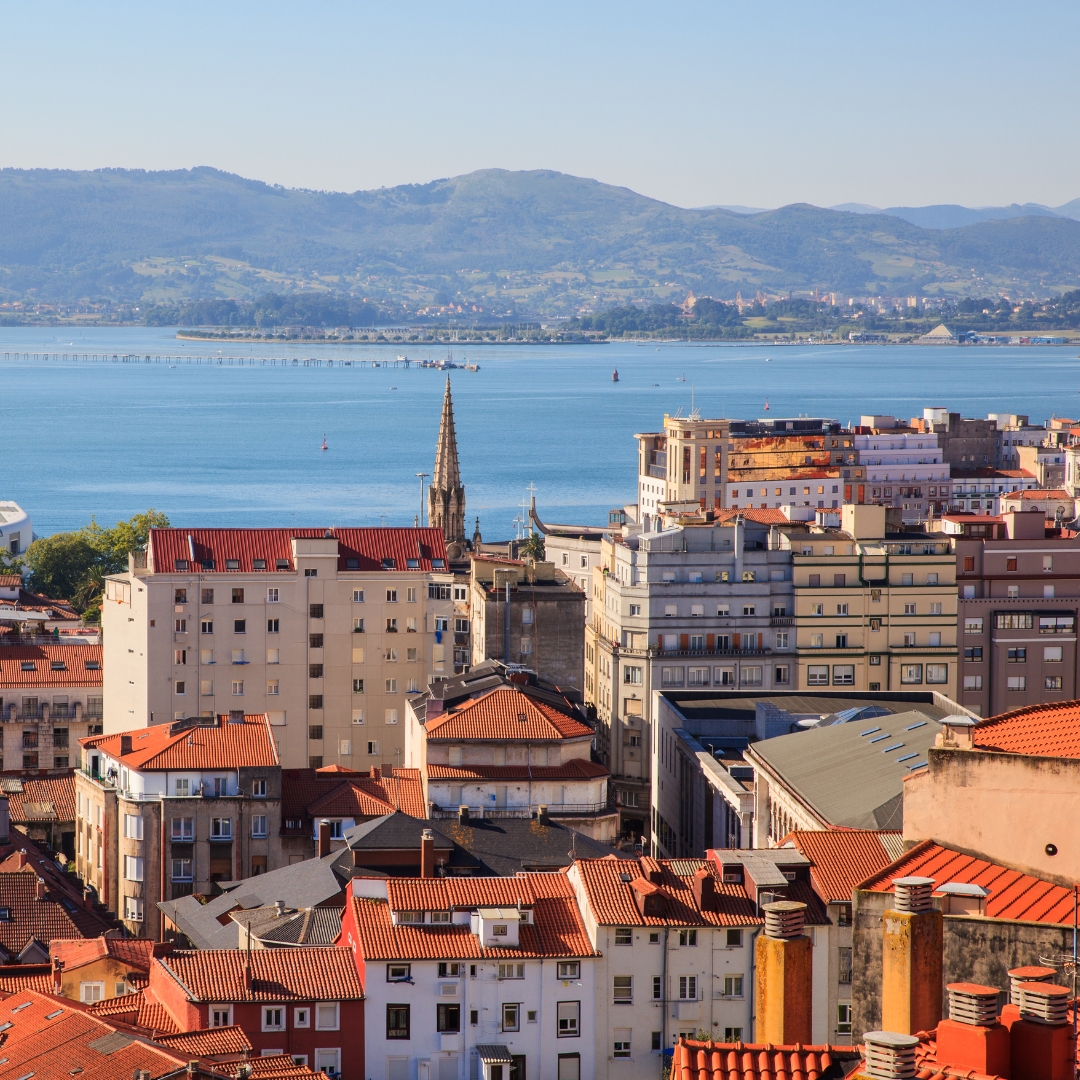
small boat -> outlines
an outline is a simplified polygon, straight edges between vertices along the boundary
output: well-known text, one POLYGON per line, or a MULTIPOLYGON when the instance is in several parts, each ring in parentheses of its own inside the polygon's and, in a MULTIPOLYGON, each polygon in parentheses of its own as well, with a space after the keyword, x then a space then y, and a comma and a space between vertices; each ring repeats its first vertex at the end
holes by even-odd
POLYGON ((321 446, 321 450, 324 451, 328 450, 328 445, 327 440, 325 434, 321 446))
POLYGON ((611 377, 613 382, 619 382, 619 374, 617 369, 618 368, 614 369, 611 377))
POLYGON ((396 386, 392 386, 388 389, 392 390, 396 390, 397 388, 396 386))

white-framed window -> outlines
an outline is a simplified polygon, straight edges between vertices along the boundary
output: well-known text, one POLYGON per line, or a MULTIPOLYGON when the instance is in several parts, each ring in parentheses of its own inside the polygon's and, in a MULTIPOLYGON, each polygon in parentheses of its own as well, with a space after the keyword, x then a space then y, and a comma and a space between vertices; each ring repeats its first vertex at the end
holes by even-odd
POLYGON ((192 859, 188 858, 172 858, 172 872, 171 879, 174 881, 185 882, 193 880, 193 872, 192 859))
POLYGON ((267 794, 267 783, 265 779, 256 779, 252 781, 252 791, 251 793, 253 798, 265 798, 267 794))
POLYGON ((262 1031, 271 1031, 284 1030, 285 1026, 285 1007, 278 1005, 273 1006, 264 1006, 262 1013, 262 1031))
POLYGON ((92 981, 80 982, 80 1001, 89 1004, 104 999, 104 982, 92 981))
POLYGON ((318 1073, 325 1073, 329 1075, 339 1075, 341 1065, 341 1048, 316 1048, 314 1052, 314 1070, 318 1073))
MULTIPOLYGON (((389 694, 397 693, 397 679, 385 679, 385 692, 389 694)), ((396 709, 392 711, 396 713, 396 709)))
POLYGON ((143 819, 138 815, 124 814, 124 836, 128 839, 142 840, 144 836, 143 829, 143 819))
MULTIPOLYGON (((194 817, 173 817, 172 822, 171 833, 173 842, 190 842, 194 840, 194 817)), ((187 794, 187 781, 183 780, 185 787, 183 794, 187 794)), ((178 789, 177 794, 182 794, 178 789)), ((182 782, 178 781, 178 785, 182 782)))
POLYGON ((232 822, 231 818, 211 818, 211 840, 231 840, 232 836, 232 822))
POLYGON ((294 1011, 294 1027, 299 1028, 306 1028, 310 1026, 310 1011, 308 1007, 297 1007, 294 1011))
POLYGON ((315 1030, 339 1030, 339 1002, 323 1002, 315 1004, 315 1030))
POLYGON ((613 1051, 613 1058, 631 1058, 631 1029, 625 1028, 614 1028, 613 1051))
POLYGON ((559 962, 557 965, 557 978, 560 980, 575 980, 580 978, 580 961, 571 961, 569 962, 559 962))
POLYGON ((729 976, 725 976, 723 982, 723 988, 722 992, 724 997, 743 997, 744 991, 744 977, 741 975, 733 975, 729 976))
POLYGON ((354 603, 365 603, 365 593, 363 589, 354 589, 353 591, 352 598, 354 603))
POLYGON ((223 1004, 221 1005, 211 1005, 209 1011, 210 1027, 214 1028, 232 1026, 232 1014, 233 1008, 231 1004, 223 1004))
POLYGON ((186 681, 177 681, 175 684, 175 692, 177 696, 184 696, 186 693, 186 681))
POLYGON ((280 595, 278 587, 267 588, 267 603, 278 603, 280 600, 280 595))
POLYGON ((378 756, 380 752, 378 740, 369 740, 367 743, 367 754, 370 756, 378 756))
POLYGON ((633 1004, 633 977, 629 975, 617 975, 613 977, 613 1004, 633 1004))
POLYGON ((520 1030, 520 1003, 504 1003, 502 1006, 502 1031, 516 1031, 520 1030))
POLYGON ((144 860, 140 857, 127 855, 125 858, 125 880, 139 882, 144 881, 144 860))
POLYGON ((398 722, 398 710, 396 709, 386 709, 384 712, 384 722, 388 725, 396 725, 398 722))
POLYGON ((578 1037, 580 1033, 580 1001, 564 1001, 557 1003, 557 1038, 564 1038, 578 1037))
POLYGON ((963 689, 969 691, 981 690, 983 684, 982 675, 965 675, 963 678, 963 689))
POLYGON ((244 680, 232 680, 232 696, 244 696, 244 680))
POLYGON ((268 680, 267 685, 267 696, 278 696, 280 693, 280 680, 268 680))
POLYGON ((679 996, 680 1000, 697 1000, 697 976, 679 976, 679 996))
POLYGON ((268 830, 267 823, 268 819, 266 815, 254 815, 252 818, 252 827, 251 834, 253 838, 265 838, 268 834, 268 830))
POLYGON ((501 980, 514 979, 521 979, 525 978, 524 963, 498 963, 498 977, 501 980))
POLYGON ((130 896, 124 896, 124 920, 129 921, 143 922, 144 914, 143 899, 130 896))
POLYGON ((1007 691, 1021 691, 1026 690, 1026 676, 1009 676, 1007 679, 1007 691))
POLYGON ((354 709, 352 712, 352 724, 362 725, 365 721, 364 709, 354 709))

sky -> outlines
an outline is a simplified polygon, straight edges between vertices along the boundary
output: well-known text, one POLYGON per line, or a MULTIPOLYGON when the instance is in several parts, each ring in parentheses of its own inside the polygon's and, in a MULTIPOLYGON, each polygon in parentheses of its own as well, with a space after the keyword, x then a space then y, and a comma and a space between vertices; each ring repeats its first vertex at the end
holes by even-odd
POLYGON ((247 0, 172 3, 18 4, 0 0, 6 45, 0 92, 0 167, 173 169, 207 165, 282 185, 345 191, 428 181, 484 168, 553 169, 624 186, 680 206, 869 203, 880 207, 951 202, 972 206, 1032 201, 1054 206, 1080 196, 1080 67, 1072 56, 1080 33, 1080 5, 1073 3, 814 3, 617 3, 563 2, 370 3, 323 0, 305 4, 247 0))

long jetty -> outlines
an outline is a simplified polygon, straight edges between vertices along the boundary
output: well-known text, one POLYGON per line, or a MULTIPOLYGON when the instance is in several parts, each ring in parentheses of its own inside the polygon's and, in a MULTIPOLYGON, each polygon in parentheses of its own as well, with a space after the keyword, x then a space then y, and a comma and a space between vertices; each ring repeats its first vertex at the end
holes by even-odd
POLYGON ((419 361, 401 357, 394 359, 358 359, 354 358, 245 356, 199 355, 186 354, 170 355, 131 353, 92 353, 28 351, 4 351, 2 355, 5 362, 37 362, 120 364, 148 364, 225 366, 230 367, 318 367, 423 368, 439 370, 462 369, 477 370, 472 364, 437 361, 419 361))

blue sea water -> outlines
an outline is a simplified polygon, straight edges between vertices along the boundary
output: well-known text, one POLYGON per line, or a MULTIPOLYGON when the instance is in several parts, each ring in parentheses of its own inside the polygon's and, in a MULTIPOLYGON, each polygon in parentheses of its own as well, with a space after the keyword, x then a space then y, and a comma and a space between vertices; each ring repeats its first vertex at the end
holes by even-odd
MULTIPOLYGON (((180 342, 169 328, 75 329, 0 328, 0 499, 15 499, 30 512, 39 535, 80 526, 92 517, 107 525, 153 506, 181 526, 290 526, 412 524, 421 500, 417 472, 432 472, 445 375, 429 369, 188 363, 188 358, 218 355, 218 343, 180 342), (32 359, 35 353, 179 356, 173 363, 90 363, 32 359)), ((551 521, 605 523, 608 509, 635 499, 636 432, 659 430, 664 414, 697 406, 703 415, 752 418, 813 415, 857 423, 860 414, 920 415, 925 406, 944 406, 978 418, 993 412, 1025 412, 1034 420, 1080 413, 1080 358, 1075 347, 786 346, 619 343, 576 346, 458 346, 453 359, 479 362, 480 372, 452 372, 455 417, 470 528, 478 515, 485 540, 512 537, 528 484, 534 484, 541 515, 551 521)), ((443 358, 446 347, 269 345, 222 345, 221 356, 373 360, 443 358)))

